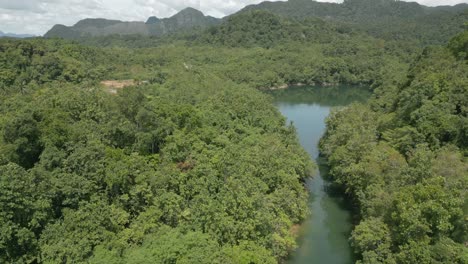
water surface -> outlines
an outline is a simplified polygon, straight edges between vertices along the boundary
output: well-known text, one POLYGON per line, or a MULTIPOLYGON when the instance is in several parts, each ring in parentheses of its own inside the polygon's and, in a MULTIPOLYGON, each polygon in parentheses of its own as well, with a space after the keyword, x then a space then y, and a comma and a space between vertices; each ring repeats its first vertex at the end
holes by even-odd
POLYGON ((335 86, 333 87, 292 87, 288 89, 271 92, 280 111, 296 127, 299 138, 302 145, 319 166, 315 177, 307 180, 306 184, 311 194, 309 203, 311 215, 303 225, 299 239, 299 248, 293 254, 289 263, 312 264, 346 264, 355 262, 348 240, 352 227, 350 211, 342 194, 332 191, 330 184, 326 179, 327 168, 324 163, 319 157, 318 143, 325 130, 325 120, 333 107, 345 106, 353 102, 367 100, 371 94, 366 87, 335 86))

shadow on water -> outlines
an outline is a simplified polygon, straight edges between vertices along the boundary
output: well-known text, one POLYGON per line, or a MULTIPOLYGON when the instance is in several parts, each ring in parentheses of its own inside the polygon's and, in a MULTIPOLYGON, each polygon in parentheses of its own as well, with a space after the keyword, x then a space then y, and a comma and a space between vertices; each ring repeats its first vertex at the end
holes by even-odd
POLYGON ((333 182, 333 178, 330 173, 330 168, 327 163, 326 158, 322 156, 320 156, 316 159, 316 163, 319 168, 320 174, 324 180, 325 184, 324 188, 327 195, 333 198, 336 198, 341 208, 354 212, 357 209, 351 198, 345 195, 345 189, 338 184, 333 182))
POLYGON ((299 247, 292 255, 288 263, 312 264, 316 263, 337 264, 344 264, 353 263, 355 259, 348 240, 353 225, 352 205, 344 194, 343 190, 331 183, 328 168, 325 161, 319 154, 318 143, 325 130, 325 121, 332 107, 345 106, 357 101, 362 102, 368 99, 370 95, 369 89, 365 87, 334 86, 336 87, 295 87, 284 90, 269 92, 273 97, 281 113, 288 119, 288 123, 293 122, 299 137, 300 142, 303 147, 318 164, 318 168, 315 177, 308 179, 305 183, 310 192, 309 204, 311 213, 310 217, 303 223, 298 241, 299 247))
POLYGON ((320 172, 321 177, 324 179, 324 190, 327 195, 331 198, 335 199, 335 200, 341 209, 353 212, 354 208, 353 203, 349 197, 345 195, 345 190, 339 185, 333 182, 333 180, 330 174, 330 168, 326 162, 326 159, 321 156, 316 159, 316 163, 320 172))

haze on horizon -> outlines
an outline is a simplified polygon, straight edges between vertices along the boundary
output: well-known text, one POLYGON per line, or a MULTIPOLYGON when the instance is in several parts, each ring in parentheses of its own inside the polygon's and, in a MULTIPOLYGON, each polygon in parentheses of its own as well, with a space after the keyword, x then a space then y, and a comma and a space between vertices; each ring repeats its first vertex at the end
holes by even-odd
MULTIPOLYGON (((192 7, 201 11, 206 15, 217 17, 222 17, 234 13, 248 5, 263 2, 263 0, 232 0, 228 1, 222 0, 18 0, 14 1, 8 0, 0 0, 0 31, 14 33, 42 35, 55 24, 62 24, 70 26, 82 19, 89 18, 99 18, 114 19, 126 21, 144 21, 151 16, 156 16, 160 18, 169 17, 181 10, 187 7, 192 7)), ((448 5, 453 5, 463 3, 468 3, 468 0, 417 0, 418 3, 429 6, 448 5)), ((319 2, 343 2, 343 0, 316 0, 319 2)), ((284 1, 282 0, 269 0, 272 1, 284 1)))

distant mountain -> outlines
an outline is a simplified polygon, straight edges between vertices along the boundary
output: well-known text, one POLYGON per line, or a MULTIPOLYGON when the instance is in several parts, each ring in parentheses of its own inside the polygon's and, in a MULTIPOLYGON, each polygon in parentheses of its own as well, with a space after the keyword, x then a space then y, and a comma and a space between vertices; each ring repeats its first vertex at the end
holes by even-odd
POLYGON ((56 25, 43 36, 47 38, 58 37, 69 39, 75 39, 85 37, 92 37, 112 35, 132 35, 137 34, 145 36, 158 36, 194 28, 206 28, 210 26, 218 24, 221 20, 210 16, 206 16, 201 12, 192 8, 186 8, 170 18, 166 18, 160 19, 156 17, 150 17, 146 22, 126 22, 117 20, 97 19, 85 19, 80 21, 73 26, 69 27, 62 25, 56 25))
POLYGON ((2 37, 19 38, 24 38, 35 37, 35 35, 27 34, 19 34, 9 33, 5 33, 1 31, 0 32, 0 38, 2 37))
POLYGON ((155 24, 160 23, 161 20, 155 16, 151 16, 151 18, 150 16, 146 22, 146 24, 155 24))
POLYGON ((426 44, 438 43, 447 41, 450 37, 460 32, 465 21, 468 21, 468 4, 461 4, 454 6, 429 7, 421 5, 415 2, 408 2, 392 0, 346 0, 341 4, 334 3, 318 2, 310 0, 290 0, 286 2, 265 2, 255 5, 251 5, 244 8, 239 13, 255 10, 266 10, 279 15, 290 18, 301 19, 316 17, 331 21, 345 23, 354 27, 365 31, 374 36, 387 39, 417 39, 426 44))

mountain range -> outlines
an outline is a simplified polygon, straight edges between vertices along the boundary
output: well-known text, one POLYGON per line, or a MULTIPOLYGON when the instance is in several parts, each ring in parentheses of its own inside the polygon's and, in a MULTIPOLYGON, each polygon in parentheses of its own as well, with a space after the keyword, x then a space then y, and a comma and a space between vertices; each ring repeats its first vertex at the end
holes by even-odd
POLYGON ((116 20, 109 20, 100 18, 92 19, 91 18, 82 20, 70 27, 62 25, 56 25, 43 36, 47 38, 60 37, 70 39, 111 35, 132 35, 137 34, 145 36, 158 36, 194 28, 205 28, 220 23, 221 20, 210 16, 205 16, 202 12, 192 8, 186 8, 175 15, 169 18, 160 19, 156 17, 151 17, 145 22, 128 22, 116 20))
MULTIPOLYGON (((310 0, 291 0, 284 2, 264 2, 246 7, 229 17, 255 10, 264 10, 286 18, 300 21, 309 18, 317 18, 330 22, 349 26, 351 28, 364 31, 373 36, 385 39, 406 39, 417 40, 425 44, 438 44, 445 41, 462 29, 464 22, 468 21, 468 4, 462 4, 451 6, 428 7, 414 2, 408 2, 393 0, 346 0, 340 4, 334 3, 318 2, 310 0)), ((160 19, 156 17, 151 17, 145 22, 126 22, 117 20, 97 19, 85 19, 80 21, 73 26, 56 25, 46 33, 45 37, 58 37, 72 39, 113 35, 130 35, 159 36, 184 31, 188 31, 194 28, 203 29, 229 21, 228 16, 222 19, 206 16, 201 12, 192 8, 186 8, 170 18, 160 19)))
POLYGON ((0 32, 0 39, 1 37, 18 38, 24 38, 35 37, 35 35, 27 34, 21 34, 9 33, 5 33, 1 31, 0 32))

